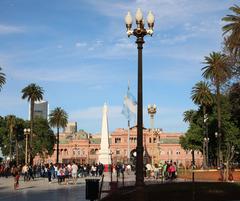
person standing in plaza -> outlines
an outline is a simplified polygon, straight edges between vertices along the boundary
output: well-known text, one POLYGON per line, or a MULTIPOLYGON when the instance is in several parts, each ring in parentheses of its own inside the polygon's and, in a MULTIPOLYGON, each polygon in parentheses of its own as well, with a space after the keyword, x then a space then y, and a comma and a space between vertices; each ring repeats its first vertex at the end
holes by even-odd
POLYGON ((33 181, 34 180, 33 171, 33 169, 31 165, 30 165, 28 169, 29 181, 30 181, 31 177, 33 181))
POLYGON ((25 164, 22 169, 22 173, 24 176, 24 181, 28 181, 28 166, 29 165, 25 164))
POLYGON ((104 168, 103 164, 101 163, 99 163, 98 168, 99 176, 102 176, 104 168))
POLYGON ((76 184, 77 182, 77 177, 78 167, 75 163, 75 161, 73 161, 72 168, 72 172, 73 184, 76 184))
POLYGON ((54 176, 53 174, 54 180, 57 176, 58 168, 57 164, 54 164, 53 168, 54 166, 54 176))
POLYGON ((51 167, 53 167, 51 165, 47 165, 47 171, 48 179, 49 183, 51 183, 52 173, 51 167))
POLYGON ((20 175, 18 167, 17 168, 14 164, 11 170, 11 173, 14 178, 14 189, 16 190, 19 186, 19 181, 20 175))
POLYGON ((151 164, 147 163, 149 164, 146 164, 146 174, 147 178, 150 178, 151 176, 152 167, 151 164))

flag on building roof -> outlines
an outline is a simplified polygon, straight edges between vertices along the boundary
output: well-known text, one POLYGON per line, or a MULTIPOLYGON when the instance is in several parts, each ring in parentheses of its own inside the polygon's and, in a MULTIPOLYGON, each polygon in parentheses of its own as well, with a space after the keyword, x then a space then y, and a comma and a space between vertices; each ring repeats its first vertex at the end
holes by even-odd
POLYGON ((124 97, 124 101, 123 105, 122 114, 130 121, 133 117, 134 119, 136 114, 137 108, 137 103, 135 97, 131 94, 129 85, 128 88, 128 90, 126 96, 124 97))

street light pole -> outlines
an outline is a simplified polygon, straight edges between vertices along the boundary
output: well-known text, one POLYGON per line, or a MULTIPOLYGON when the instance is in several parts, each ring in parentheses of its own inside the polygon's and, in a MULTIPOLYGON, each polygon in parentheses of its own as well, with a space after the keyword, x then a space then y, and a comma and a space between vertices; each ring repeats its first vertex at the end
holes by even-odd
POLYGON ((217 138, 218 144, 218 148, 217 152, 218 152, 217 162, 217 166, 220 167, 221 156, 221 152, 220 147, 221 147, 220 142, 221 134, 217 132, 215 132, 215 137, 217 138))
POLYGON ((142 93, 142 52, 144 41, 144 36, 147 35, 151 35, 152 37, 153 31, 154 21, 154 17, 151 11, 149 13, 147 17, 147 20, 149 29, 145 29, 144 26, 143 16, 141 10, 137 8, 136 17, 136 22, 137 26, 138 27, 133 30, 131 29, 132 25, 132 18, 130 12, 128 12, 125 18, 125 19, 127 30, 128 37, 132 36, 133 35, 137 38, 136 41, 137 46, 138 50, 138 82, 137 113, 137 145, 136 149, 137 153, 136 170, 136 187, 140 187, 144 185, 143 162, 143 114, 142 93))
POLYGON ((157 150, 158 148, 157 161, 159 165, 160 159, 160 150, 161 152, 160 143, 161 135, 160 135, 162 132, 162 130, 158 128, 157 128, 153 130, 154 134, 155 136, 156 134, 157 140, 157 150))
POLYGON ((152 155, 151 159, 152 169, 154 165, 154 135, 153 137, 154 133, 154 129, 153 131, 154 127, 154 115, 156 114, 157 108, 155 104, 151 105, 152 104, 148 105, 148 113, 150 116, 150 120, 151 126, 152 138, 151 136, 152 140, 151 139, 152 147, 152 155))
POLYGON ((31 131, 30 128, 25 128, 24 130, 24 134, 26 138, 25 151, 25 164, 29 163, 28 162, 28 137, 31 131))

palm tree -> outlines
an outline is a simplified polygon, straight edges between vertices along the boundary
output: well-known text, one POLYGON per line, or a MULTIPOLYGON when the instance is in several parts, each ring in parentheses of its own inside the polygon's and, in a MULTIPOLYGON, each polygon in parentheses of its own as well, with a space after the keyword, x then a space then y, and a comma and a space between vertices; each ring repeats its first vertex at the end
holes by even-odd
MULTIPOLYGON (((203 120, 204 136, 207 140, 208 138, 208 133, 205 131, 207 131, 206 122, 207 118, 206 117, 206 107, 211 105, 213 102, 213 98, 210 90, 210 86, 207 82, 201 81, 197 83, 196 83, 192 90, 191 97, 194 103, 202 107, 203 109, 203 120)), ((203 162, 203 167, 204 167, 208 166, 208 143, 205 143, 205 141, 203 141, 203 155, 204 159, 203 162), (205 151, 206 148, 206 153, 205 151)))
POLYGON ((9 138, 10 144, 9 142, 10 146, 9 144, 10 147, 9 151, 10 159, 11 162, 12 158, 12 138, 14 129, 16 125, 16 117, 13 115, 8 115, 7 118, 7 127, 9 130, 9 138))
POLYGON ((236 5, 233 6, 229 8, 235 15, 228 15, 225 17, 221 19, 224 21, 229 23, 222 28, 224 32, 223 35, 228 34, 226 40, 227 45, 230 51, 236 56, 236 55, 240 56, 240 7, 236 5))
POLYGON ((0 69, 0 91, 2 87, 6 82, 5 74, 1 72, 2 70, 1 66, 0 69))
POLYGON ((206 111, 206 107, 212 104, 213 102, 213 98, 210 90, 210 86, 207 82, 201 81, 197 83, 196 84, 192 89, 191 96, 191 97, 194 103, 198 105, 203 107, 203 120, 205 117, 206 111))
POLYGON ((65 128, 67 124, 68 120, 68 116, 67 114, 62 108, 58 107, 56 108, 52 111, 51 112, 49 115, 49 122, 52 127, 56 127, 57 129, 57 156, 56 163, 60 162, 59 161, 59 129, 61 128, 65 128))
MULTIPOLYGON (((219 136, 221 136, 221 111, 220 98, 221 94, 220 90, 222 85, 230 78, 232 74, 232 70, 230 65, 229 62, 229 58, 225 55, 219 52, 211 52, 209 56, 205 56, 205 61, 203 62, 206 66, 202 68, 203 73, 202 74, 204 78, 209 79, 210 79, 212 83, 216 88, 217 109, 218 131, 219 136)), ((219 145, 220 143, 221 139, 219 137, 219 145)))
MULTIPOLYGON (((28 102, 30 102, 30 135, 30 150, 32 149, 32 145, 33 131, 34 111, 34 102, 36 101, 40 101, 44 98, 43 97, 44 90, 39 86, 34 83, 31 84, 24 88, 22 90, 23 96, 22 94, 22 99, 26 99, 27 97, 28 102)), ((31 156, 31 150, 30 153, 30 160, 32 163, 31 156)))
POLYGON ((192 123, 194 117, 196 113, 196 111, 191 109, 192 110, 188 110, 183 113, 184 118, 183 119, 184 122, 187 122, 192 123))

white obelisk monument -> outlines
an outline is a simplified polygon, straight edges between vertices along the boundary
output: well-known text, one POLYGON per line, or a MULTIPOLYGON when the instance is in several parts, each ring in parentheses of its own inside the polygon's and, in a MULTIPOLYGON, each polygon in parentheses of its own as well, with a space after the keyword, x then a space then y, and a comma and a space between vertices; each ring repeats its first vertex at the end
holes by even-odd
POLYGON ((105 103, 103 107, 102 123, 101 136, 101 146, 99 152, 99 162, 103 164, 105 168, 104 167, 104 171, 107 171, 108 169, 108 167, 111 163, 111 159, 109 141, 109 132, 108 127, 107 108, 107 104, 105 103))

